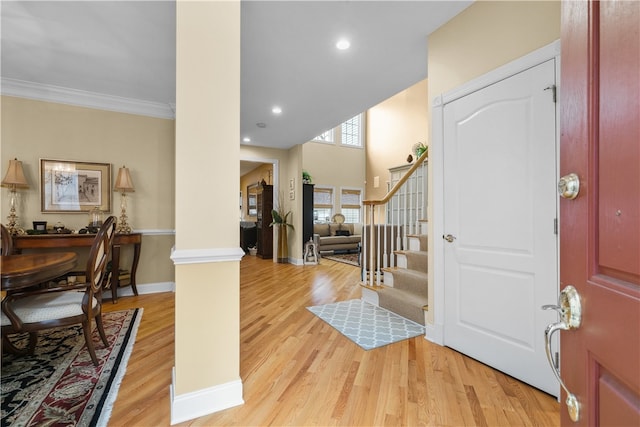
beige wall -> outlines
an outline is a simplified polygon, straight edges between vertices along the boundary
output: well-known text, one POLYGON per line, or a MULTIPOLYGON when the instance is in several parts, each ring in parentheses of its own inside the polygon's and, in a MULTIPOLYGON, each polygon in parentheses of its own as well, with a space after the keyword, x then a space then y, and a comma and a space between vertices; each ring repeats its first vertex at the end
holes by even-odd
POLYGON ((367 137, 366 170, 366 199, 380 199, 387 195, 389 178, 389 168, 404 165, 409 154, 415 155, 411 150, 413 145, 419 142, 426 143, 428 138, 428 109, 427 80, 423 80, 368 110, 367 115, 367 137), (378 177, 379 185, 376 189, 374 185, 375 177, 378 177))
MULTIPOLYGON (((155 118, 6 96, 1 96, 1 102, 0 163, 4 177, 9 159, 16 157, 22 162, 30 188, 20 191, 19 220, 25 229, 32 228, 32 220, 43 220, 52 225, 59 221, 68 228, 77 230, 87 225, 89 216, 85 213, 42 213, 40 209, 39 158, 108 163, 112 165, 112 186, 119 167, 126 165, 130 170, 136 191, 128 198, 127 214, 134 230, 159 230, 166 235, 147 234, 143 236, 143 247, 137 278, 140 287, 147 283, 174 282, 174 269, 169 257, 171 248, 174 243, 174 121, 155 118)), ((9 211, 8 200, 8 189, 2 187, 1 212, 3 223, 9 211)), ((118 216, 120 212, 120 194, 111 191, 112 203, 112 214, 118 216)), ((131 255, 128 247, 124 255, 123 264, 128 263, 131 255)), ((82 257, 77 265, 83 265, 82 257)))
MULTIPOLYGON (((429 106, 430 110, 432 99, 494 69, 548 44, 560 38, 560 1, 527 1, 508 2, 478 1, 428 37, 428 77, 429 106)), ((434 239, 429 239, 429 296, 433 297, 433 268, 434 239)), ((433 208, 432 194, 433 178, 429 178, 429 208, 433 208)), ((428 322, 433 323, 433 310, 430 309, 428 322)), ((430 155, 430 162, 443 161, 430 155)))
MULTIPOLYGON (((338 144, 332 144, 313 142, 308 142, 302 145, 302 166, 297 180, 301 182, 303 169, 311 175, 313 184, 324 187, 333 187, 335 212, 339 212, 341 203, 340 192, 342 187, 361 189, 365 192, 365 157, 366 153, 365 149, 349 147, 338 144)), ((339 133, 339 128, 335 131, 339 133)))

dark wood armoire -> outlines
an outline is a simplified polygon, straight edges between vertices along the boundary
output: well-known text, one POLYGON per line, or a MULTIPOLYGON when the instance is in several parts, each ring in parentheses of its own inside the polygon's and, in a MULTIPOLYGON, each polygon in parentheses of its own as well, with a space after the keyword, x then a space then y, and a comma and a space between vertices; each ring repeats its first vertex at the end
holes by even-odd
POLYGON ((272 222, 273 196, 273 185, 259 185, 257 193, 257 242, 257 256, 264 258, 273 258, 273 228, 269 226, 272 222))
POLYGON ((303 184, 302 224, 303 228, 302 239, 303 237, 302 246, 304 250, 304 244, 310 240, 308 239, 313 238, 314 212, 313 214, 314 206, 314 184, 303 184))

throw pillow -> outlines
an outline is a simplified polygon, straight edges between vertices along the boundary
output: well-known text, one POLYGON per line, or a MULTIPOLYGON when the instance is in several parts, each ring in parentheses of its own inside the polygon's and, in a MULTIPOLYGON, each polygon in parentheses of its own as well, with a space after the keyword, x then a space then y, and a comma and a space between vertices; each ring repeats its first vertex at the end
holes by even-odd
POLYGON ((350 234, 349 230, 342 230, 338 229, 340 230, 336 230, 335 235, 338 236, 350 236, 350 234))

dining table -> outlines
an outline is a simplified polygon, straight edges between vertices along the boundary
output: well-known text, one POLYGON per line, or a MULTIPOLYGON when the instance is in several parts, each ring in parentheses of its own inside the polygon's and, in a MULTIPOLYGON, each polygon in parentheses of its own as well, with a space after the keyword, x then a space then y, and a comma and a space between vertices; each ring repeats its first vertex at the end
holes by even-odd
POLYGON ((73 252, 50 252, 44 253, 14 254, 0 257, 1 290, 9 292, 26 288, 55 279, 68 273, 75 268, 77 259, 77 254, 73 252))

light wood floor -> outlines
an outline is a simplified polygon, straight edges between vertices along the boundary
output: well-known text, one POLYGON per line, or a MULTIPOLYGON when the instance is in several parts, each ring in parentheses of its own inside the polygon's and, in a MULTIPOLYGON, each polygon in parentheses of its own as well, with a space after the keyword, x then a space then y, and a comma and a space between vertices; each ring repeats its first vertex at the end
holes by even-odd
MULTIPOLYGON (((298 266, 278 264, 248 256, 241 261, 241 375, 244 391, 244 405, 180 424, 198 426, 330 425, 359 426, 385 425, 400 426, 430 425, 435 426, 555 426, 559 425, 559 405, 556 399, 450 349, 438 346, 420 337, 365 352, 308 311, 304 307, 360 297, 357 268, 327 260, 316 266, 298 266)), ((168 426, 170 422, 169 388, 174 360, 174 293, 121 298, 117 305, 105 304, 105 311, 144 306, 144 312, 134 349, 109 422, 109 426, 168 426)))

